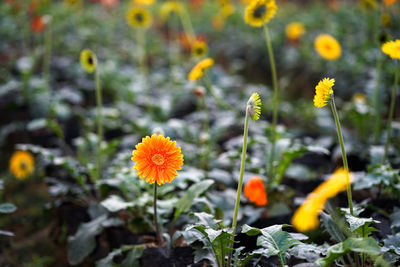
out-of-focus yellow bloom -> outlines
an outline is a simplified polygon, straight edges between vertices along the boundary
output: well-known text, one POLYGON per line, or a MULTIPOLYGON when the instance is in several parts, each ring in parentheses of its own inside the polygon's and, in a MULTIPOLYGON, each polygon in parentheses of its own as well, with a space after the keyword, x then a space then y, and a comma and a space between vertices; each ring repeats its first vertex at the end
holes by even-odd
POLYGON ((347 187, 350 182, 349 175, 351 175, 342 168, 337 170, 324 182, 316 188, 313 192, 309 194, 304 202, 296 211, 293 217, 291 222, 294 227, 301 232, 305 232, 317 228, 319 225, 318 215, 322 210, 327 200, 335 196, 342 191, 345 191, 347 187))
POLYGON ((383 14, 382 12, 381 18, 381 22, 384 27, 388 27, 392 24, 392 20, 390 14, 385 12, 383 14))
POLYGON ((97 65, 97 60, 96 55, 92 51, 88 49, 85 49, 81 51, 80 57, 80 61, 81 65, 88 73, 92 73, 95 69, 97 65))
POLYGON ((245 23, 255 27, 259 27, 263 26, 264 23, 268 23, 271 18, 275 15, 277 8, 276 4, 274 0, 254 0, 250 2, 250 3, 246 8, 244 17, 245 23))
POLYGON ((315 88, 314 105, 319 108, 321 108, 325 106, 328 102, 333 92, 332 87, 334 86, 335 80, 336 79, 324 78, 325 79, 321 80, 315 88))
POLYGON ((228 3, 221 5, 221 8, 220 12, 224 18, 226 18, 233 14, 235 11, 235 6, 232 4, 228 3))
POLYGON ((389 6, 397 2, 399 0, 385 0, 383 1, 386 6, 389 6))
POLYGON ((378 5, 377 1, 375 0, 360 0, 360 4, 361 8, 363 8, 365 10, 373 10, 377 9, 378 5))
POLYGON ((26 151, 16 151, 12 156, 9 163, 9 168, 11 172, 15 177, 19 179, 23 179, 27 177, 33 173, 34 169, 34 158, 31 153, 30 153, 26 151))
POLYGON ((195 65, 191 71, 188 76, 188 80, 193 81, 197 80, 203 76, 205 71, 209 68, 214 64, 214 60, 210 58, 205 58, 207 59, 204 59, 195 65))
POLYGON ((328 34, 320 34, 315 40, 314 45, 316 50, 320 55, 322 57, 329 60, 334 60, 338 59, 341 55, 341 47, 339 43, 335 38, 328 34))
POLYGON ((365 94, 361 93, 355 93, 352 98, 353 103, 356 104, 366 104, 367 102, 367 98, 365 94))
POLYGON ((80 5, 82 4, 82 0, 64 0, 64 3, 67 5, 75 7, 80 5))
POLYGON ((126 21, 131 27, 136 28, 144 28, 148 27, 151 23, 152 21, 152 17, 149 11, 144 8, 140 7, 132 7, 126 14, 126 21))
POLYGON ((178 15, 182 13, 183 12, 183 8, 182 4, 177 1, 167 1, 161 6, 160 11, 160 16, 161 20, 165 21, 168 20, 171 15, 176 14, 178 15))
POLYGON ((133 0, 132 2, 135 4, 145 6, 149 6, 155 3, 155 0, 133 0))
POLYGON ((387 54, 388 55, 393 59, 400 59, 400 40, 395 40, 397 41, 389 41, 383 44, 381 50, 382 48, 383 53, 387 54))
POLYGON ((192 48, 192 52, 193 56, 198 57, 202 57, 207 54, 207 50, 208 50, 207 44, 203 41, 199 40, 196 40, 193 45, 192 48))
POLYGON ((303 24, 299 22, 292 22, 286 26, 286 35, 289 40, 298 40, 305 32, 305 28, 303 24))
POLYGON ((247 109, 251 118, 255 121, 258 120, 261 114, 261 107, 262 103, 260 97, 258 93, 253 93, 249 99, 247 103, 247 109))
POLYGON ((212 24, 215 30, 220 31, 224 28, 225 24, 225 17, 220 13, 216 13, 212 18, 212 24))

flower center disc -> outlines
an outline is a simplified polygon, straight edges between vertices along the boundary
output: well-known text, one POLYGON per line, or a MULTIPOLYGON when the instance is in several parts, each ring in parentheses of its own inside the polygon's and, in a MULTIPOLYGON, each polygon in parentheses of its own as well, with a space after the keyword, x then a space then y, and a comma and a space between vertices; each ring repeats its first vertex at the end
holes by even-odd
POLYGON ((165 160, 163 156, 160 154, 156 154, 152 156, 152 160, 154 164, 155 163, 157 165, 161 165, 163 164, 165 160))
POLYGON ((267 9, 265 5, 263 5, 258 7, 257 7, 254 12, 253 15, 256 18, 260 18, 266 13, 267 9))

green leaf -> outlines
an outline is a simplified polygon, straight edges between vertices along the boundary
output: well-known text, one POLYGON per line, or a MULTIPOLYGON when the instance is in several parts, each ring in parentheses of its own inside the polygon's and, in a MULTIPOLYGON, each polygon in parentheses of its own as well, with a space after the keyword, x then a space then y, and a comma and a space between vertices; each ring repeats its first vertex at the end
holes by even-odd
POLYGON ((350 252, 364 253, 370 256, 376 256, 381 253, 381 249, 377 241, 371 237, 365 238, 349 238, 343 242, 334 245, 328 248, 328 253, 326 257, 317 261, 319 265, 324 267, 328 267, 338 258, 350 252))
POLYGON ((246 225, 242 226, 242 233, 246 233, 248 235, 252 235, 261 234, 257 240, 257 245, 261 246, 267 249, 267 253, 263 256, 269 257, 275 255, 279 255, 281 262, 284 262, 284 255, 288 249, 301 243, 290 234, 288 232, 282 231, 282 228, 290 225, 275 225, 261 229, 256 228, 246 225))
POLYGON ((115 218, 107 219, 107 215, 103 215, 87 223, 82 223, 79 227, 77 233, 73 236, 68 238, 68 260, 71 265, 75 265, 80 263, 95 249, 96 245, 95 237, 102 232, 105 227, 117 226, 123 223, 121 220, 115 218))
POLYGON ((108 198, 101 202, 101 205, 111 212, 115 212, 126 209, 133 206, 133 203, 124 201, 120 196, 114 195, 112 195, 108 197, 108 198))
POLYGON ((130 260, 130 266, 134 267, 138 267, 139 262, 136 260, 140 258, 143 253, 144 249, 144 245, 126 245, 116 249, 115 249, 111 252, 104 258, 97 262, 96 263, 96 267, 106 267, 113 266, 114 262, 113 263, 113 258, 120 255, 125 252, 131 250, 131 251, 127 256, 126 258, 130 260))
POLYGON ((0 213, 8 214, 13 212, 16 211, 17 207, 14 204, 10 203, 2 203, 4 204, 0 204, 0 213))
POLYGON ((296 246, 290 249, 289 252, 290 255, 295 257, 301 259, 307 260, 308 262, 313 263, 321 257, 326 251, 326 246, 324 245, 318 245, 301 243, 296 246))
POLYGON ((367 224, 368 224, 367 226, 372 223, 380 223, 380 222, 375 220, 372 218, 360 218, 353 216, 349 214, 346 214, 345 217, 347 222, 349 223, 350 229, 353 232, 357 229, 367 224))
POLYGON ((331 216, 323 212, 321 212, 320 217, 321 215, 322 222, 325 228, 333 239, 339 242, 345 240, 345 236, 338 225, 332 218, 331 216))
POLYGON ((192 204, 194 200, 207 190, 214 182, 214 181, 209 179, 194 184, 187 190, 185 194, 175 205, 176 210, 174 215, 175 219, 179 217, 179 215, 183 212, 187 212, 192 204))
POLYGON ((387 238, 383 240, 384 244, 385 251, 392 250, 398 255, 400 255, 400 233, 395 234, 397 235, 391 235, 387 236, 387 238))
POLYGON ((15 236, 14 233, 13 233, 9 231, 0 230, 0 235, 10 236, 11 238, 11 236, 15 236))

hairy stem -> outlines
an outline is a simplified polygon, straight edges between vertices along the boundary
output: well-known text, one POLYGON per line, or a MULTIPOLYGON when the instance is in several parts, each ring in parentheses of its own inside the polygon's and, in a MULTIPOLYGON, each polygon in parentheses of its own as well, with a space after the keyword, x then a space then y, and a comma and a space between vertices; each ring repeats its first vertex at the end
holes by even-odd
POLYGON ((243 177, 245 166, 245 162, 247 146, 248 129, 249 115, 249 106, 246 106, 246 111, 244 129, 243 143, 241 159, 240 172, 238 185, 237 190, 237 194, 234 213, 232 225, 232 230, 233 228, 231 241, 230 248, 233 248, 229 252, 228 260, 227 265, 229 267, 231 266, 231 262, 234 244, 234 241, 237 223, 237 218, 240 201, 240 198, 242 189, 243 177))
POLYGON ((351 185, 350 181, 348 163, 345 149, 344 144, 341 128, 339 118, 336 107, 334 99, 334 97, 332 94, 331 107, 335 121, 337 132, 338 137, 341 149, 343 162, 343 165, 346 172, 347 186, 347 190, 348 202, 351 215, 353 215, 353 205, 352 198, 351 185))

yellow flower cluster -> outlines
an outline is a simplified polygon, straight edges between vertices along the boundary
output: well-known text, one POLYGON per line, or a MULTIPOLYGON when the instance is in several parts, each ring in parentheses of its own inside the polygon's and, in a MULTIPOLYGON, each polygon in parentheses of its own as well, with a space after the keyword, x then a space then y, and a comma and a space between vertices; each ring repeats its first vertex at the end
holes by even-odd
POLYGON ((274 0, 254 0, 250 2, 250 3, 246 8, 244 18, 245 22, 250 25, 256 27, 260 27, 264 25, 264 23, 268 23, 271 18, 273 18, 276 12, 277 8, 277 6, 274 0))
POLYGON ((328 34, 320 34, 315 40, 314 45, 316 50, 320 55, 322 57, 329 60, 334 60, 338 59, 341 55, 341 47, 339 43, 335 38, 328 34))
POLYGON ((315 88, 314 105, 319 108, 321 108, 325 106, 328 102, 333 92, 332 87, 334 86, 335 80, 336 79, 324 78, 325 79, 321 80, 315 88))
POLYGON ((258 93, 253 93, 249 99, 247 103, 247 106, 250 117, 255 121, 258 120, 261 114, 261 107, 262 103, 260 97, 258 93))
POLYGON ((397 41, 389 41, 383 44, 381 50, 382 48, 383 53, 387 54, 388 55, 393 59, 400 59, 400 40, 395 40, 397 41))
POLYGON ((16 151, 12 156, 9 163, 9 168, 11 172, 15 177, 19 179, 23 179, 27 177, 33 173, 34 169, 34 159, 31 153, 30 153, 26 151, 16 151))
POLYGON ((342 168, 337 170, 324 182, 320 185, 311 193, 307 197, 305 201, 296 211, 292 219, 292 224, 299 232, 305 232, 317 228, 319 224, 318 216, 325 204, 328 199, 333 197, 342 191, 346 190, 347 186, 350 182, 348 178, 349 174, 342 168))
POLYGON ((203 76, 205 71, 209 68, 214 64, 214 60, 210 58, 206 58, 195 65, 191 71, 188 76, 189 81, 193 81, 197 80, 203 76))

